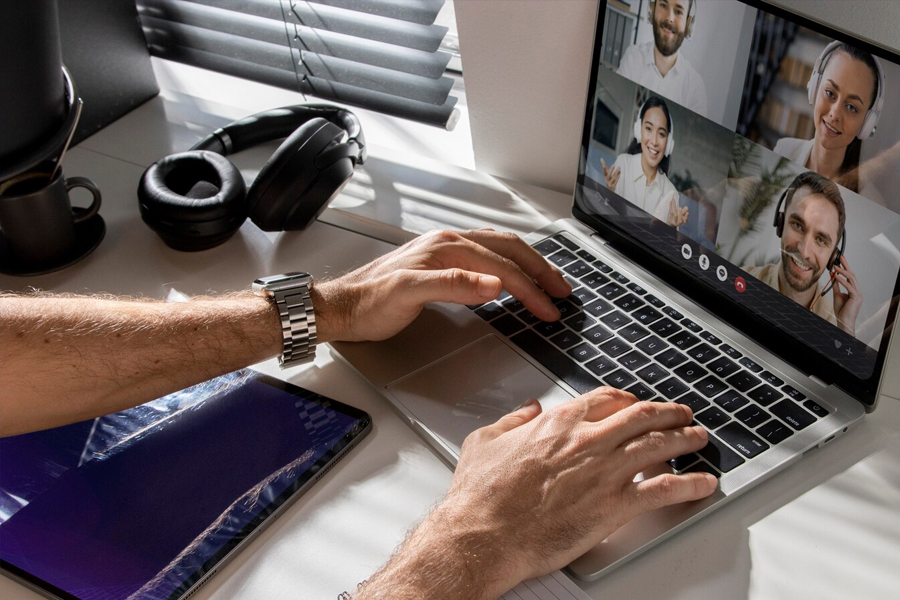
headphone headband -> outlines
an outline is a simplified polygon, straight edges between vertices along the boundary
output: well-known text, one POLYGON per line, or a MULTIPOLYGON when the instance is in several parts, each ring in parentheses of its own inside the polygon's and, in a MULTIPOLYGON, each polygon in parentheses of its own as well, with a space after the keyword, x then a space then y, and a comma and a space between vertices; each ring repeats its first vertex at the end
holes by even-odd
POLYGON ((190 150, 206 150, 225 156, 242 151, 257 145, 287 137, 302 125, 316 118, 322 118, 345 130, 348 136, 347 144, 352 144, 356 149, 354 164, 363 164, 367 156, 364 134, 356 116, 351 112, 331 105, 319 104, 306 104, 272 109, 243 118, 215 131, 195 144, 190 150))

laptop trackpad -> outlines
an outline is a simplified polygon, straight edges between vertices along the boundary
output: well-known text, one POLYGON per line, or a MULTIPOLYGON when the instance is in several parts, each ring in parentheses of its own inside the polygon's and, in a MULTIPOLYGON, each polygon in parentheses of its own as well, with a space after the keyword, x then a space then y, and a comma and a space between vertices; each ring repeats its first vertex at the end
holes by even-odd
POLYGON ((447 356, 388 385, 385 389, 412 414, 418 423, 439 437, 458 456, 461 445, 466 436, 476 429, 494 422, 503 415, 515 409, 530 398, 537 398, 545 409, 554 404, 571 399, 570 395, 494 335, 487 335, 447 356))

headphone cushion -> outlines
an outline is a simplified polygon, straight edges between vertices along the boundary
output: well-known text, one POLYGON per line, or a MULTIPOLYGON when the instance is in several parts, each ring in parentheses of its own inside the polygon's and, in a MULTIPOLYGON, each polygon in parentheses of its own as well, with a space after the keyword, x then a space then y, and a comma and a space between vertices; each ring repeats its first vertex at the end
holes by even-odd
MULTIPOLYGON (((298 205, 307 202, 316 202, 324 193, 315 190, 321 185, 320 168, 316 159, 321 153, 332 147, 346 134, 343 129, 322 118, 315 118, 301 126, 285 140, 259 172, 247 195, 249 215, 252 221, 264 231, 296 230, 304 228, 320 211, 317 205, 314 210, 298 212, 298 205), (294 215, 311 214, 310 219, 304 222, 294 215), (286 226, 290 217, 291 227, 286 226)), ((326 183, 323 187, 331 190, 325 196, 326 202, 336 190, 326 183)))

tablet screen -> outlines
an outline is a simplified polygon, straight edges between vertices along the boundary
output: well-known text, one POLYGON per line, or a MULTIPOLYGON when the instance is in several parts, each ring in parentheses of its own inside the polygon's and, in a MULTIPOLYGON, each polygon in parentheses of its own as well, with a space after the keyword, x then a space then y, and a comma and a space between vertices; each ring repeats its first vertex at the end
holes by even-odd
POLYGON ((0 440, 0 553, 4 570, 28 584, 58 597, 72 599, 179 598, 217 568, 275 512, 302 493, 371 428, 370 418, 365 413, 276 379, 247 370, 226 375, 135 408, 90 421, 0 440))

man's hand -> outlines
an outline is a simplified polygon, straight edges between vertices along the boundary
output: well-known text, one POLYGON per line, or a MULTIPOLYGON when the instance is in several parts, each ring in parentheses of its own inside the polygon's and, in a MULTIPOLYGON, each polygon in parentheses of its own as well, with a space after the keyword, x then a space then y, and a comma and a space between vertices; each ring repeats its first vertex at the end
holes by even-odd
POLYGON ((605 179, 607 188, 613 191, 615 191, 617 183, 621 174, 621 169, 615 165, 609 168, 607 166, 604 159, 601 158, 601 163, 605 179))
POLYGON ((835 285, 832 289, 834 310, 838 326, 844 331, 855 337, 855 326, 863 301, 863 297, 859 287, 857 278, 854 272, 849 268, 849 264, 846 258, 842 256, 838 265, 834 266, 835 285), (847 290, 842 292, 840 288, 847 290))
POLYGON ((632 394, 610 388, 601 388, 544 412, 536 401, 471 434, 465 441, 450 491, 383 570, 373 577, 358 598, 496 598, 521 581, 565 566, 637 515, 663 506, 704 498, 715 491, 718 480, 710 474, 660 475, 634 482, 637 475, 672 458, 701 449, 708 442, 705 429, 691 426, 692 412, 678 403, 638 402, 632 394))
POLYGON ((458 233, 442 231, 428 233, 384 256, 338 279, 315 284, 313 290, 319 341, 355 341, 387 339, 400 331, 415 319, 428 302, 451 302, 461 304, 478 304, 496 299, 503 288, 517 298, 535 315, 544 320, 557 320, 560 315, 549 296, 565 298, 571 291, 571 285, 537 252, 515 235, 486 229, 458 233))

